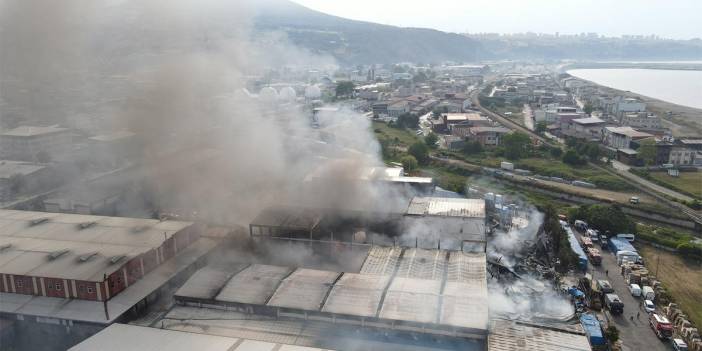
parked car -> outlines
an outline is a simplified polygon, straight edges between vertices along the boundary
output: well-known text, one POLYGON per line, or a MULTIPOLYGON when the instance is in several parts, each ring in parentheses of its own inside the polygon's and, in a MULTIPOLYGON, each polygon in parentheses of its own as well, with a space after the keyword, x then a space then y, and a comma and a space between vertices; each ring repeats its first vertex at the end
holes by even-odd
POLYGON ((630 292, 632 296, 636 297, 640 297, 641 295, 641 289, 639 285, 637 284, 630 284, 628 287, 630 292))
POLYGON ((654 303, 650 300, 644 300, 643 304, 644 310, 648 313, 656 312, 655 311, 655 307, 654 303))
POLYGON ((629 201, 630 201, 631 204, 638 204, 640 203, 640 199, 641 198, 633 196, 635 197, 631 197, 629 201))
POLYGON ((688 351, 688 347, 686 343, 681 339, 676 338, 672 340, 672 342, 674 350, 679 351, 688 351))

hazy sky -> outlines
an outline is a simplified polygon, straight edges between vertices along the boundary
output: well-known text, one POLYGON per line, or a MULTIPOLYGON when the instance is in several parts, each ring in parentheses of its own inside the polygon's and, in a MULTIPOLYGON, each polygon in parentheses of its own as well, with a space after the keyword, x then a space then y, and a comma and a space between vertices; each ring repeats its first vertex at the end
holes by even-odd
POLYGON ((594 32, 611 36, 626 34, 655 34, 663 37, 681 39, 702 38, 702 0, 480 0, 436 0, 426 1, 404 0, 292 0, 310 8, 342 17, 401 26, 426 27, 455 32, 494 32, 505 33, 530 32, 571 34, 586 32, 594 32))

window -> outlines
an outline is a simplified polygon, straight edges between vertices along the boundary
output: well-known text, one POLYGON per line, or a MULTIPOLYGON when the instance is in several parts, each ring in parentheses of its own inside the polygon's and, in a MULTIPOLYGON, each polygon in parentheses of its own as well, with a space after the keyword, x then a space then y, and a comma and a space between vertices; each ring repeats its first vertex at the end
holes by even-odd
POLYGON ((93 293, 93 288, 91 287, 87 287, 87 291, 89 294, 93 293))
POLYGON ((17 282, 17 287, 19 288, 23 288, 23 279, 19 279, 17 282))
POLYGON ((56 283, 56 289, 57 291, 61 291, 62 287, 60 283, 56 283))
POLYGON ((83 293, 84 291, 85 293, 85 286, 83 285, 79 285, 78 288, 79 292, 83 293))

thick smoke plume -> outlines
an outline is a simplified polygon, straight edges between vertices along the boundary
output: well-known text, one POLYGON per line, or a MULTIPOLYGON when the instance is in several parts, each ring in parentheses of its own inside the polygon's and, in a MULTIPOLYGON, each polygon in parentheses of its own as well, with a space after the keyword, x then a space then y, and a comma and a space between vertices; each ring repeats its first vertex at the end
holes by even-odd
POLYGON ((144 166, 136 179, 125 179, 125 184, 138 189, 124 211, 133 216, 140 207, 146 217, 153 211, 186 214, 191 218, 229 224, 246 224, 261 209, 270 205, 289 204, 331 208, 374 209, 373 205, 398 196, 375 182, 354 181, 368 167, 382 165, 377 142, 371 133, 369 120, 354 112, 345 110, 323 117, 319 130, 310 128, 311 111, 258 93, 248 84, 272 71, 299 70, 335 66, 331 57, 315 55, 289 44, 283 34, 255 32, 252 22, 257 10, 255 1, 191 0, 67 0, 63 1, 5 0, 2 4, 0 71, 4 82, 0 94, 5 103, 0 127, 43 124, 69 126, 88 136, 126 129, 137 134, 141 150, 135 160, 144 166), (309 173, 326 164, 327 174, 314 182, 304 182, 309 173))

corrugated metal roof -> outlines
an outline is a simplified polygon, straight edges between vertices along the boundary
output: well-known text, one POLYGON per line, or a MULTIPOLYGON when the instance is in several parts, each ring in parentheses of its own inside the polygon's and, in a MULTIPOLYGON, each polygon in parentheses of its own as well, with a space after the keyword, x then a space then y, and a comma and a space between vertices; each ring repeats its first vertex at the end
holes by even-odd
POLYGON ((233 302, 255 304, 265 304, 275 291, 282 280, 291 273, 293 269, 286 267, 256 264, 253 264, 232 277, 222 289, 220 293, 216 296, 216 300, 228 302, 233 302))
POLYGON ((161 222, 157 220, 53 213, 26 211, 0 210, 0 243, 9 247, 0 253, 0 273, 30 275, 35 276, 92 281, 102 281, 105 274, 110 274, 121 267, 130 258, 161 246, 164 241, 180 231, 192 225, 192 223, 171 221, 161 222), (113 257, 124 257, 117 262, 112 262, 113 257), (54 257, 49 256, 55 252, 65 252, 54 257))
POLYGON ((214 299, 221 289, 232 276, 248 266, 248 264, 236 264, 234 265, 229 265, 226 269, 222 268, 207 266, 199 270, 190 277, 183 286, 176 291, 175 296, 191 297, 205 299, 214 299))
POLYGON ((398 277, 424 279, 443 280, 446 266, 447 251, 411 248, 405 250, 396 275, 398 277))
POLYGON ((438 323, 439 296, 441 292, 442 281, 438 280, 415 279, 409 278, 401 278, 395 277, 389 287, 381 308, 379 317, 382 318, 405 321, 410 321, 422 323, 438 323))
POLYGON ((390 280, 390 276, 374 275, 366 275, 350 273, 345 273, 332 289, 321 311, 327 312, 360 316, 371 317, 375 317, 385 288, 388 284, 390 280))
POLYGON ((414 197, 411 201, 406 214, 413 215, 451 216, 456 217, 485 217, 485 204, 484 200, 480 199, 450 198, 426 197, 414 197))
POLYGON ((361 269, 359 273, 366 274, 390 275, 394 272, 403 249, 402 248, 393 246, 389 247, 373 246, 369 251, 361 269))
POLYGON ((113 351, 159 351, 163 350, 176 351, 190 351, 195 350, 204 351, 323 351, 322 349, 290 345, 286 345, 254 340, 249 340, 213 335, 154 328, 123 324, 113 324, 68 350, 71 351, 96 350, 113 351))
POLYGON ((298 269, 282 281, 280 285, 271 298, 268 305, 273 306, 304 309, 306 310, 319 311, 329 290, 341 273, 307 269, 298 269))
POLYGON ((511 321, 501 320, 492 320, 490 328, 490 334, 488 338, 488 351, 587 351, 591 350, 588 340, 586 336, 552 329, 533 326, 528 326, 511 321))

